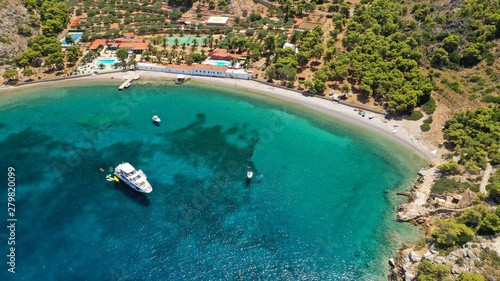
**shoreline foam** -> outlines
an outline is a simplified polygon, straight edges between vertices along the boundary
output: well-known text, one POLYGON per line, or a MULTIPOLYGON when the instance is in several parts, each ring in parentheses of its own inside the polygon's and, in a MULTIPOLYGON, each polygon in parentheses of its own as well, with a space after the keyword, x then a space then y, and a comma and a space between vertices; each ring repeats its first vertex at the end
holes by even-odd
MULTIPOLYGON (((257 94, 261 94, 292 102, 331 116, 352 124, 355 124, 374 132, 379 133, 408 148, 422 158, 428 161, 432 161, 435 157, 431 154, 430 149, 420 140, 409 132, 401 125, 398 127, 393 127, 394 124, 407 122, 405 120, 395 121, 386 120, 383 115, 372 113, 376 117, 370 120, 368 116, 362 117, 353 108, 336 102, 304 95, 288 90, 259 83, 251 80, 233 79, 213 77, 197 76, 189 76, 194 81, 231 87, 249 91, 257 94)), ((0 93, 3 91, 13 91, 20 89, 46 85, 54 85, 75 82, 97 80, 95 81, 109 80, 112 76, 115 80, 120 80, 128 73, 119 71, 117 73, 109 74, 100 74, 89 77, 76 77, 63 80, 42 82, 31 84, 5 88, 0 88, 0 93)), ((130 75, 135 75, 140 72, 141 78, 152 79, 167 79, 171 80, 176 78, 177 74, 170 73, 139 71, 130 71, 130 75)))

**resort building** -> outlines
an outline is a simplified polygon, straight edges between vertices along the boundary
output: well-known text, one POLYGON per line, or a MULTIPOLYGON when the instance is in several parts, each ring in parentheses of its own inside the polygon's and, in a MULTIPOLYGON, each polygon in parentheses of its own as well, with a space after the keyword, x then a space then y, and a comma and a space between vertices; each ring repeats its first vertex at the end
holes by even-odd
POLYGON ((142 62, 137 64, 136 68, 139 70, 155 71, 159 72, 174 73, 189 75, 209 76, 218 77, 244 79, 248 80, 252 78, 255 78, 259 71, 260 70, 249 71, 242 69, 231 69, 225 66, 215 66, 211 65, 197 64, 192 66, 180 65, 174 65, 170 64, 166 65, 153 63, 144 63, 142 62))
POLYGON ((94 50, 94 51, 99 49, 103 46, 105 46, 108 42, 108 40, 104 39, 96 39, 90 46, 89 50, 94 50))
POLYGON ((243 56, 246 56, 247 52, 246 51, 241 53, 242 54, 235 54, 227 53, 229 52, 225 49, 218 48, 210 54, 210 58, 212 59, 219 60, 225 60, 230 61, 234 58, 238 59, 243 56))
MULTIPOLYGON (((140 39, 117 39, 113 41, 109 41, 105 39, 97 39, 90 45, 90 50, 96 50, 105 45, 109 46, 110 50, 116 50, 120 48, 124 48, 128 51, 133 53, 140 54, 145 51, 149 50, 149 44, 152 43, 148 40, 140 39)), ((132 35, 133 37, 133 32, 132 35)))
POLYGON ((229 19, 228 17, 210 17, 208 21, 207 20, 207 25, 226 25, 229 19))

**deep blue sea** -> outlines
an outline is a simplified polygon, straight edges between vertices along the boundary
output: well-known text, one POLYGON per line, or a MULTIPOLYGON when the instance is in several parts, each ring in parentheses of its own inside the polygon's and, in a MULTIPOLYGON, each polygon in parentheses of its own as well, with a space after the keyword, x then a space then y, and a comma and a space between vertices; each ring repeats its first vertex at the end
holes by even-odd
POLYGON ((178 86, 172 82, 140 81, 123 91, 117 91, 118 81, 100 81, 35 87, 27 90, 0 93, 0 177, 3 191, 0 195, 0 280, 384 280, 388 260, 402 244, 419 236, 419 232, 408 224, 395 222, 396 191, 406 189, 424 162, 411 152, 382 136, 294 104, 235 89, 190 82, 178 86), (124 184, 106 181, 106 175, 123 160, 145 171, 154 191, 146 195, 135 192, 124 184), (7 180, 8 167, 15 168, 15 258, 15 274, 8 272, 8 244, 7 180), (254 171, 253 181, 247 186, 245 179, 248 168, 254 171), (159 126, 152 123, 152 115, 158 115, 162 120, 159 126))

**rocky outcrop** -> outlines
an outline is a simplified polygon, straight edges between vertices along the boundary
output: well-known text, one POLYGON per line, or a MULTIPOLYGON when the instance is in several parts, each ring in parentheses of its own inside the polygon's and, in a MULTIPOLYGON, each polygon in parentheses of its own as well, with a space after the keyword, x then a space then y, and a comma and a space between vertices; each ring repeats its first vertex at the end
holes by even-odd
POLYGON ((38 35, 38 30, 29 26, 28 25, 29 19, 29 15, 21 0, 0 0, 0 34, 3 39, 0 39, 0 62, 5 63, 6 61, 10 61, 15 58, 18 54, 27 49, 28 39, 38 35), (18 34, 18 24, 21 24, 32 29, 32 36, 28 37, 18 34))
POLYGON ((441 256, 434 246, 418 251, 413 250, 413 248, 401 250, 398 258, 395 262, 392 258, 389 262, 390 270, 389 280, 400 281, 413 281, 417 280, 417 268, 419 263, 424 259, 429 261, 434 264, 443 264, 450 268, 451 273, 454 277, 458 277, 461 272, 469 272, 481 274, 483 268, 476 266, 484 261, 480 257, 481 252, 487 249, 499 252, 498 245, 500 245, 500 236, 493 241, 478 237, 476 242, 468 242, 460 249, 455 250, 451 252, 446 256, 441 256))

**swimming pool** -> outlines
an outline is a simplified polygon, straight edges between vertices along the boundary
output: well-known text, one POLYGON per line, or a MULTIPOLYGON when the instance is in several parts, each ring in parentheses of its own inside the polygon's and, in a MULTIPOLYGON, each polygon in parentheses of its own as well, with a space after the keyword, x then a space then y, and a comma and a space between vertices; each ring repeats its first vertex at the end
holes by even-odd
POLYGON ((231 62, 225 61, 216 61, 212 60, 210 63, 210 65, 219 66, 228 66, 232 63, 231 62))
POLYGON ((75 44, 79 42, 84 32, 78 31, 68 31, 65 36, 60 40, 63 47, 71 46, 74 44, 68 44, 66 41, 66 35, 69 35, 74 39, 75 43, 75 44))
POLYGON ((114 59, 99 59, 97 63, 98 65, 103 64, 111 64, 115 63, 116 60, 114 59))

